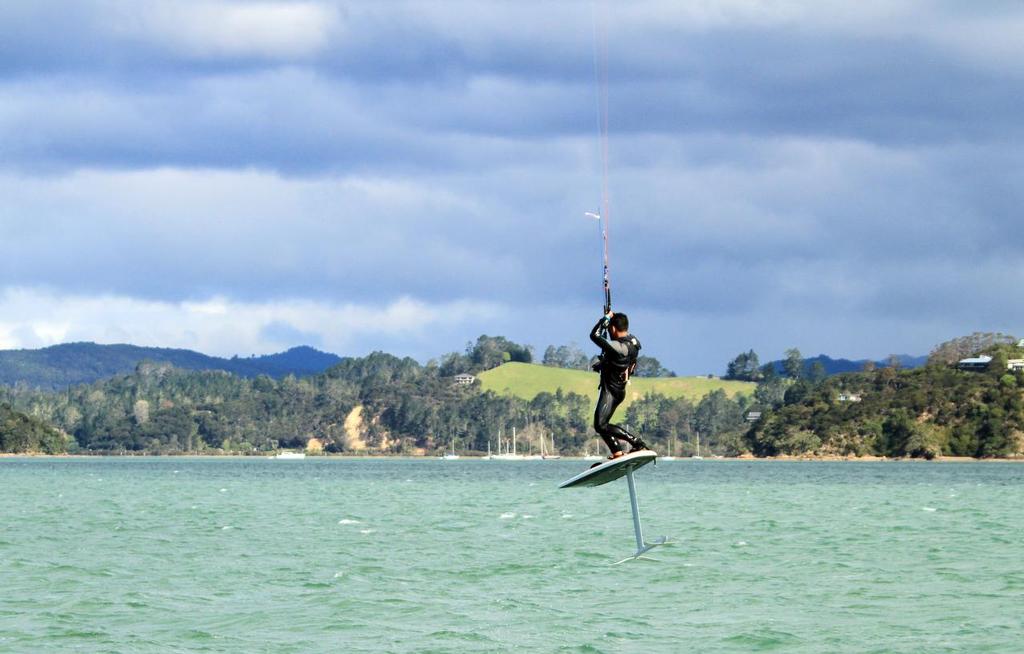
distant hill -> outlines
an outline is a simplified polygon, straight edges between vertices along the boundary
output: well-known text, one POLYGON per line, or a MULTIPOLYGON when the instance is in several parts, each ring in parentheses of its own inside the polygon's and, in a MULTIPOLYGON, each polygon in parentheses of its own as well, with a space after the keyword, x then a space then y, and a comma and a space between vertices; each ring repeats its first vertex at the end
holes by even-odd
POLYGON ((84 342, 57 345, 35 350, 0 350, 0 384, 9 385, 20 383, 43 389, 54 390, 132 372, 141 360, 169 363, 178 368, 194 370, 222 370, 246 377, 253 377, 263 374, 278 378, 291 374, 304 375, 319 373, 341 361, 341 357, 304 346, 296 347, 281 353, 248 358, 219 358, 184 349, 155 348, 121 344, 106 345, 84 342))
MULTIPOLYGON (((553 393, 560 388, 565 392, 572 392, 590 397, 596 402, 598 375, 592 372, 539 365, 511 362, 478 374, 483 389, 531 400, 543 391, 553 393)), ((684 397, 696 401, 715 390, 723 388, 730 397, 738 393, 751 394, 756 386, 752 383, 701 377, 680 377, 646 378, 635 377, 630 380, 627 397, 623 407, 649 393, 656 392, 672 398, 684 397)))
MULTIPOLYGON (((804 359, 804 370, 809 371, 814 362, 821 362, 829 376, 843 373, 863 371, 865 365, 871 361, 867 359, 857 360, 835 359, 823 354, 817 356, 804 359)), ((903 369, 909 369, 921 367, 927 362, 927 356, 917 357, 903 354, 897 356, 903 369)), ((784 372, 784 361, 780 360, 771 362, 780 374, 784 372)), ((873 361, 876 367, 888 367, 888 360, 873 361)))

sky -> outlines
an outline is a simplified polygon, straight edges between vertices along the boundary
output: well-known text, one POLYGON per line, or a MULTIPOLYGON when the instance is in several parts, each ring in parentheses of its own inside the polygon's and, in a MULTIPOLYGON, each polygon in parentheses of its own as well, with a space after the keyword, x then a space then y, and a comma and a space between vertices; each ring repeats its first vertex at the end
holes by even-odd
POLYGON ((428 361, 488 333, 544 348, 574 342, 582 346, 601 309, 601 244, 596 223, 583 215, 600 207, 602 184, 595 50, 607 49, 609 231, 613 306, 628 314, 646 353, 680 374, 720 373, 736 354, 753 348, 765 362, 790 349, 856 359, 927 353, 936 343, 978 330, 1024 335, 1024 235, 1019 218, 1024 189, 1024 5, 1016 2, 833 1, 407 2, 168 0, 35 0, 0 4, 0 348, 33 348, 74 341, 182 347, 222 356, 271 353, 304 343, 348 357, 381 350, 428 361))

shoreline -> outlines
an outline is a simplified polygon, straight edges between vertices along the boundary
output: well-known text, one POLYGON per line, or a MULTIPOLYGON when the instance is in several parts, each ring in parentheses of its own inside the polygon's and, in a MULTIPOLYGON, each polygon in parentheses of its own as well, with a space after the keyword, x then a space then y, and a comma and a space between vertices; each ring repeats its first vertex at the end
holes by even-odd
MULTIPOLYGON (((893 458, 872 455, 864 456, 820 455, 784 455, 760 457, 747 454, 733 457, 705 457, 699 460, 688 457, 677 457, 675 461, 688 461, 815 462, 882 463, 910 462, 915 463, 1024 463, 1024 456, 993 458, 982 458, 947 456, 930 459, 905 457, 893 458)), ((25 458, 85 459, 102 458, 120 458, 124 459, 143 458, 149 459, 168 458, 239 459, 276 459, 274 454, 210 454, 188 453, 160 454, 143 453, 123 454, 90 454, 74 453, 56 454, 34 453, 0 453, 0 459, 25 458)), ((388 454, 319 454, 306 456, 310 460, 363 460, 386 459, 419 460, 440 460, 441 456, 388 454)), ((461 460, 484 461, 490 460, 484 455, 461 455, 461 460)), ((563 456, 556 460, 570 461, 584 461, 583 456, 563 456)), ((544 461, 541 459, 530 459, 518 462, 544 461)))

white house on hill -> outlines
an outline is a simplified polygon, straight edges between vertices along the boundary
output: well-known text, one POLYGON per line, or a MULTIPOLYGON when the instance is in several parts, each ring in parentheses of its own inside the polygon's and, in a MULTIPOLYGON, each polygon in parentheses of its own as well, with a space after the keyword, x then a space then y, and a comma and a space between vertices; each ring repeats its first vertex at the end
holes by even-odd
POLYGON ((957 366, 960 370, 971 371, 983 371, 987 369, 992 360, 992 357, 988 355, 981 355, 977 357, 966 358, 959 361, 957 366))
MULTIPOLYGON (((960 360, 957 365, 960 370, 971 371, 982 371, 987 370, 993 358, 987 355, 981 355, 979 356, 960 360)), ((1024 359, 1007 359, 1007 370, 1012 371, 1024 370, 1024 359)))

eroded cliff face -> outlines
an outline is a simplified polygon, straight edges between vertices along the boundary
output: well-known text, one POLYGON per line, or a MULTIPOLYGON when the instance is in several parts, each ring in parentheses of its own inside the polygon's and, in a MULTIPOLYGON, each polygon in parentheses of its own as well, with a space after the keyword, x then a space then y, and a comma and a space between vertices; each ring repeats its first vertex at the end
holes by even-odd
POLYGON ((366 439, 367 431, 367 426, 364 420, 364 407, 361 405, 356 405, 348 414, 344 421, 344 430, 346 439, 345 448, 348 451, 363 451, 367 449, 366 439))

